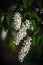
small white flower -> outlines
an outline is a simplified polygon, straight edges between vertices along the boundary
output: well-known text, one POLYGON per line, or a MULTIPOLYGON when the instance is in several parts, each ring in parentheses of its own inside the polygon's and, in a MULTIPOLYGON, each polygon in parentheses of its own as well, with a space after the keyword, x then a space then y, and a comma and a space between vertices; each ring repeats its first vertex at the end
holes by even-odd
POLYGON ((22 25, 23 26, 21 26, 23 30, 25 30, 26 32, 27 28, 26 26, 23 22, 22 25))
POLYGON ((31 24, 29 20, 26 20, 25 22, 27 30, 28 29, 30 29, 30 26, 31 24))
POLYGON ((34 28, 31 24, 31 29, 33 32, 34 28))

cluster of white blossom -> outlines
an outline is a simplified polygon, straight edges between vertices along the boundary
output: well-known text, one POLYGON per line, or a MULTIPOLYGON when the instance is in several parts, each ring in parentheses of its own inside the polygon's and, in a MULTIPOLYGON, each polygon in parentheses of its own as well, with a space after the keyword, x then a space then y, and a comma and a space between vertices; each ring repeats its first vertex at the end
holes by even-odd
POLYGON ((18 32, 17 33, 16 35, 15 31, 13 32, 14 40, 13 42, 17 45, 19 45, 20 41, 24 38, 22 37, 25 37, 27 33, 26 31, 28 28, 29 30, 31 26, 31 22, 30 24, 29 20, 26 20, 24 24, 23 22, 18 32))
POLYGON ((19 53, 18 58, 19 56, 19 61, 22 62, 23 62, 24 57, 28 54, 28 52, 30 49, 30 47, 32 39, 31 37, 28 37, 27 40, 24 41, 23 46, 21 49, 21 51, 19 53))
POLYGON ((12 25, 15 30, 16 30, 20 29, 21 23, 21 18, 22 20, 20 13, 18 12, 14 14, 13 21, 12 25))

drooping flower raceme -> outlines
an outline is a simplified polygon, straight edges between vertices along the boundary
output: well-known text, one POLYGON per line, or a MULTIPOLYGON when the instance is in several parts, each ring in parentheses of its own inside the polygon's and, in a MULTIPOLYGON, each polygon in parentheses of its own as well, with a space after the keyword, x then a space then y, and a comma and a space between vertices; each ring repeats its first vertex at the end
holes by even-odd
MULTIPOLYGON (((14 37, 14 39, 13 43, 17 44, 15 45, 19 45, 19 44, 27 34, 27 29, 32 30, 33 32, 34 29, 32 25, 31 21, 30 21, 26 19, 26 21, 22 22, 21 18, 22 20, 20 13, 18 12, 16 13, 15 14, 13 18, 12 28, 13 27, 15 29, 12 33, 14 37)), ((22 46, 20 53, 19 51, 18 58, 20 62, 22 62, 24 58, 28 53, 29 49, 30 51, 31 42, 32 44, 31 40, 32 42, 32 38, 27 36, 27 38, 28 39, 24 40, 23 47, 22 46)))
POLYGON ((21 51, 19 53, 18 57, 20 62, 23 62, 24 57, 27 55, 29 50, 30 50, 30 46, 32 42, 31 43, 32 39, 31 37, 28 37, 27 40, 24 41, 23 46, 21 49, 21 51))
POLYGON ((20 13, 18 12, 16 13, 14 13, 13 21, 12 25, 15 30, 16 30, 20 29, 21 23, 21 18, 22 20, 20 13))

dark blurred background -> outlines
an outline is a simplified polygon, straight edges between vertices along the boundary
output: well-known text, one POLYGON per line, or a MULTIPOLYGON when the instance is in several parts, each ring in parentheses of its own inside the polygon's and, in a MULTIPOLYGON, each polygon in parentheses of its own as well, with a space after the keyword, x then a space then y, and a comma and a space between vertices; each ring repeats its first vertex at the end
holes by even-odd
POLYGON ((0 0, 0 12, 7 12, 8 9, 11 5, 16 4, 16 0, 0 0))

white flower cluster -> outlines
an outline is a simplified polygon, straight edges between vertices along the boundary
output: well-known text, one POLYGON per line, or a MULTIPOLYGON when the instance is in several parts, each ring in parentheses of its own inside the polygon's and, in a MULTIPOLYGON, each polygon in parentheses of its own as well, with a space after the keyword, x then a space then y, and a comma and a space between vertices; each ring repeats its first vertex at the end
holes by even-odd
POLYGON ((19 12, 18 12, 14 14, 13 20, 14 22, 12 24, 13 28, 16 30, 20 29, 21 21, 21 16, 19 12))
MULTIPOLYGON (((31 21, 28 20, 24 21, 24 23, 23 24, 21 19, 22 19, 19 12, 15 13, 14 17, 13 17, 13 20, 14 22, 12 23, 12 26, 16 31, 13 31, 12 33, 14 37, 14 40, 13 43, 15 43, 16 45, 19 45, 20 41, 22 41, 24 36, 25 37, 27 35, 27 29, 31 29, 31 30, 34 30, 33 26, 31 25, 31 21), (18 30, 18 32, 16 32, 18 30), (22 23, 22 24, 21 23, 22 23)), ((19 57, 19 61, 22 62, 25 56, 27 55, 28 51, 30 50, 31 40, 32 40, 31 37, 28 37, 27 40, 25 40, 23 44, 24 46, 21 48, 21 51, 20 51, 18 56, 19 57)))
POLYGON ((19 56, 19 61, 22 62, 23 62, 24 57, 28 54, 28 52, 30 49, 31 42, 32 38, 30 37, 28 37, 27 40, 25 40, 23 44, 25 46, 22 47, 20 52, 19 53, 18 58, 19 56))
POLYGON ((18 31, 16 35, 15 31, 13 32, 14 40, 13 42, 17 45, 19 45, 20 41, 24 38, 22 37, 25 37, 27 33, 26 31, 28 28, 29 30, 31 26, 31 22, 30 24, 29 20, 26 20, 24 24, 23 22, 20 28, 19 33, 18 31))

